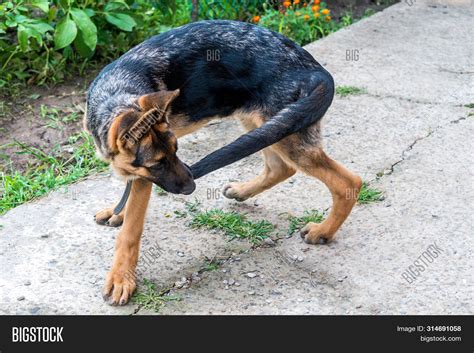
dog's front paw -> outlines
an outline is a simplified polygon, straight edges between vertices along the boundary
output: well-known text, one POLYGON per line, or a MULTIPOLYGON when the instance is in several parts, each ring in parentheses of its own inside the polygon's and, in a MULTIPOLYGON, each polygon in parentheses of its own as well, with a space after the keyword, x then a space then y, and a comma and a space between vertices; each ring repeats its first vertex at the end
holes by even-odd
POLYGON ((305 227, 300 230, 300 234, 304 241, 309 244, 325 244, 331 242, 334 238, 334 234, 329 234, 324 224, 320 224, 311 222, 309 222, 305 227))
POLYGON ((242 184, 238 183, 230 183, 226 185, 225 185, 223 189, 223 195, 228 198, 231 199, 235 199, 235 200, 240 202, 244 201, 249 198, 249 195, 246 195, 245 190, 244 192, 242 184))
POLYGON ((123 221, 123 217, 121 214, 117 215, 116 215, 112 212, 114 212, 113 208, 106 208, 96 213, 95 218, 96 223, 100 225, 104 225, 112 227, 118 227, 122 225, 123 221))
POLYGON ((105 284, 102 293, 103 298, 111 305, 123 305, 127 304, 132 295, 136 288, 135 274, 133 270, 129 269, 128 271, 118 271, 112 269, 107 275, 105 284))

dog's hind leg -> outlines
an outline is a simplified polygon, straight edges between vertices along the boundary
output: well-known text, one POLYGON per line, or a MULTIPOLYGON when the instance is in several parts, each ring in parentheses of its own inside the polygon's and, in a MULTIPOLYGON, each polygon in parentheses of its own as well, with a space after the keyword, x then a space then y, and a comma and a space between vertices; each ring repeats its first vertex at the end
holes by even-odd
POLYGON ((223 190, 223 194, 228 198, 237 200, 238 201, 243 201, 260 193, 270 188, 294 175, 296 171, 293 167, 290 166, 277 155, 270 147, 263 150, 265 165, 262 174, 249 181, 240 183, 231 183, 226 185, 223 190))
MULTIPOLYGON (((236 183, 230 183, 224 186, 223 193, 227 198, 234 199, 238 201, 243 201, 260 193, 270 188, 294 175, 296 170, 279 157, 279 155, 270 147, 269 147, 262 150, 264 157, 265 165, 262 174, 247 182, 236 183)), ((249 131, 259 127, 264 123, 264 119, 256 113, 246 116, 242 116, 240 120, 245 129, 249 131)))
POLYGON ((276 144, 275 148, 283 159, 293 164, 295 168, 322 181, 328 188, 332 196, 333 204, 329 215, 326 220, 319 224, 310 222, 300 231, 300 233, 305 242, 313 244, 323 243, 331 241, 334 237, 336 232, 347 218, 356 202, 362 185, 362 181, 360 177, 354 174, 337 162, 328 157, 319 145, 319 126, 315 125, 310 127, 304 132, 292 135, 276 144))
POLYGON ((112 227, 118 227, 122 225, 123 221, 124 214, 124 210, 123 210, 117 215, 114 214, 114 207, 111 208, 106 208, 99 211, 95 214, 94 218, 97 224, 102 225, 104 225, 112 227))

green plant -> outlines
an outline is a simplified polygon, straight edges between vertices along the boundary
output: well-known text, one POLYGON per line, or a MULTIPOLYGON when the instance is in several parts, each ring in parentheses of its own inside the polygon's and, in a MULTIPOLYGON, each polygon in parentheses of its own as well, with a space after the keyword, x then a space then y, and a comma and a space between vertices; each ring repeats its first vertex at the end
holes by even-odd
POLYGON ((240 214, 234 211, 228 212, 218 209, 210 209, 212 210, 199 211, 194 214, 190 224, 193 227, 197 228, 204 227, 210 229, 222 230, 232 240, 236 238, 243 239, 248 239, 251 243, 256 244, 260 243, 264 239, 274 230, 274 225, 265 220, 255 221, 248 220, 245 214, 240 214))
POLYGON ((92 138, 83 131, 69 140, 73 149, 73 153, 65 155, 59 152, 47 154, 39 149, 30 146, 19 141, 12 142, 12 145, 17 147, 19 154, 24 154, 28 155, 31 161, 25 172, 21 172, 14 170, 8 170, 0 173, 0 190, 1 194, 0 203, 0 214, 4 213, 10 209, 26 202, 42 196, 50 191, 79 180, 92 173, 104 170, 106 168, 106 164, 95 157, 95 148, 92 138))
POLYGON ((321 223, 324 219, 324 214, 316 210, 305 210, 302 216, 291 216, 288 218, 289 222, 289 226, 288 229, 287 234, 290 235, 304 227, 308 222, 321 223))
POLYGON ((366 94, 367 92, 368 91, 364 88, 361 88, 353 86, 340 86, 336 87, 336 94, 340 95, 341 97, 345 97, 349 95, 357 95, 366 94))
POLYGON ((63 128, 63 125, 72 122, 76 122, 79 117, 77 112, 72 112, 67 114, 63 111, 59 110, 58 108, 52 107, 42 104, 40 107, 40 116, 49 122, 44 126, 51 128, 59 130, 63 128))
POLYGON ((208 1, 199 1, 199 9, 198 13, 200 19, 228 19, 245 21, 251 19, 254 14, 262 10, 264 5, 269 3, 272 1, 264 0, 212 0, 208 1))
POLYGON ((205 265, 202 270, 203 271, 210 272, 218 270, 220 266, 218 262, 214 259, 210 259, 206 257, 206 261, 205 265))
POLYGON ((139 287, 137 291, 134 294, 131 299, 132 303, 139 305, 141 309, 150 310, 157 312, 161 309, 166 302, 182 300, 176 296, 172 296, 168 295, 169 289, 158 292, 154 283, 149 280, 145 278, 144 281, 143 287, 139 287))
POLYGON ((293 1, 293 4, 289 1, 283 1, 281 5, 276 7, 268 4, 263 5, 264 10, 262 14, 254 16, 253 22, 278 32, 286 36, 301 45, 307 44, 332 32, 339 28, 332 19, 326 3, 317 1, 311 6, 305 3, 293 1))
POLYGON ((166 30, 173 26, 180 25, 189 21, 189 6, 186 0, 182 0, 158 2, 154 1, 103 0, 9 0, 0 3, 0 63, 0 88, 9 89, 20 82, 39 83, 55 83, 64 79, 73 69, 81 73, 94 62, 108 61, 126 51, 133 45, 152 35, 166 30))
POLYGON ((370 188, 368 183, 364 181, 360 191, 357 202, 360 204, 366 204, 374 202, 380 201, 382 196, 382 191, 380 191, 374 188, 370 188))

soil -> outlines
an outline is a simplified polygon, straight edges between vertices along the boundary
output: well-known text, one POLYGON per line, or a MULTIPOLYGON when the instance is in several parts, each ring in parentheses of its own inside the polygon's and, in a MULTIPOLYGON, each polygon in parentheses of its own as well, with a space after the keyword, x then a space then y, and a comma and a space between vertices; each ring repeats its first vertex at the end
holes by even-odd
MULTIPOLYGON (((77 77, 66 83, 51 88, 43 87, 32 87, 25 89, 20 98, 13 98, 0 95, 0 172, 10 168, 16 170, 25 170, 30 162, 28 155, 16 154, 17 147, 7 145, 16 140, 50 153, 55 146, 66 144, 68 137, 82 130, 82 117, 85 107, 85 93, 89 84, 96 73, 92 72, 85 77, 77 77), (47 125, 51 122, 40 116, 40 107, 43 105, 56 109, 65 114, 73 112, 78 112, 78 118, 75 122, 60 123, 58 127, 53 128, 47 125)), ((338 0, 329 2, 333 17, 339 18, 348 13, 352 13, 353 18, 362 18, 368 10, 378 11, 398 1, 390 0, 338 0)))
POLYGON ((51 153, 52 149, 58 145, 63 145, 67 142, 68 137, 81 131, 82 127, 82 119, 85 108, 85 93, 92 76, 76 78, 70 82, 50 88, 44 87, 31 87, 24 90, 20 98, 0 97, 0 171, 7 169, 24 170, 30 161, 29 155, 17 154, 18 150, 17 146, 8 146, 15 140, 26 143, 30 146, 40 149, 47 153, 51 153), (59 122, 53 127, 47 125, 53 122, 41 116, 40 109, 42 105, 52 109, 57 109, 61 115, 77 113, 77 120, 67 123, 59 122))

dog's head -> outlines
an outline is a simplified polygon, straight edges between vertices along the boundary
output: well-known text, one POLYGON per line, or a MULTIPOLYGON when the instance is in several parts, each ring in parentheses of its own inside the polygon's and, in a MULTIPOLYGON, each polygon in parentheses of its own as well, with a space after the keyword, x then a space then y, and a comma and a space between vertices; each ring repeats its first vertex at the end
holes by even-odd
POLYGON ((172 193, 190 194, 194 191, 195 185, 192 175, 188 167, 176 155, 178 147, 176 137, 169 128, 168 116, 171 103, 179 94, 179 90, 174 91, 162 91, 142 96, 138 100, 139 110, 130 110, 122 113, 114 119, 108 133, 108 145, 112 153, 111 164, 115 171, 126 178, 139 177, 149 180, 158 185, 165 190, 172 193))

